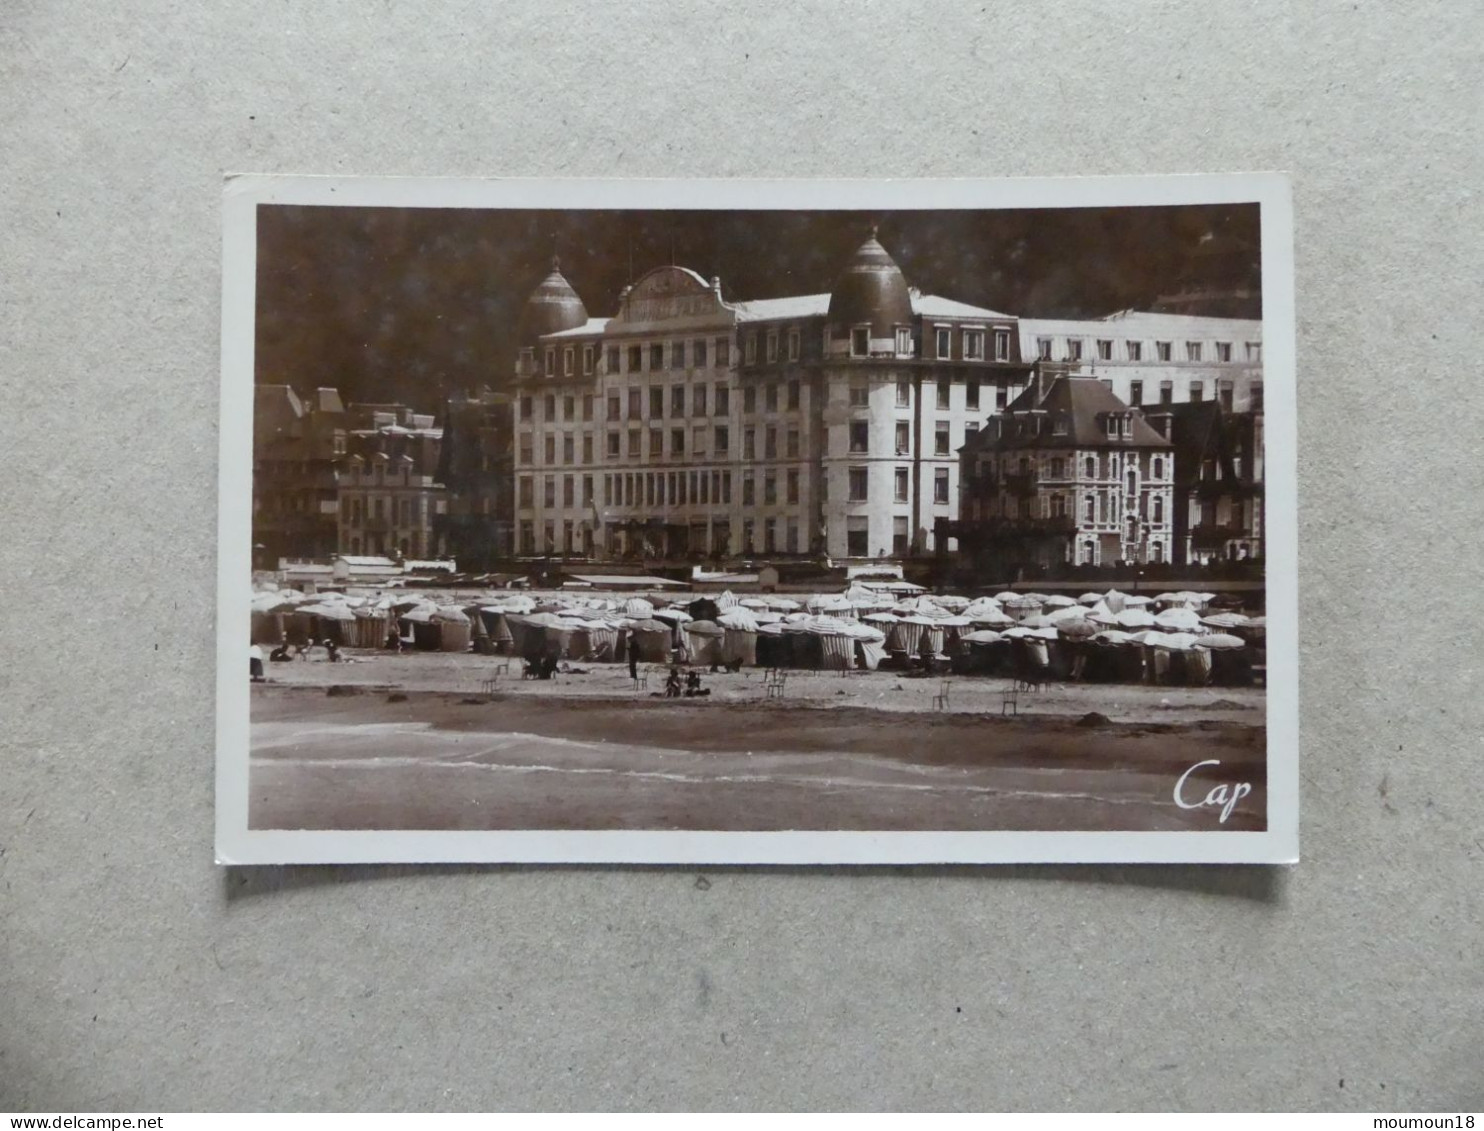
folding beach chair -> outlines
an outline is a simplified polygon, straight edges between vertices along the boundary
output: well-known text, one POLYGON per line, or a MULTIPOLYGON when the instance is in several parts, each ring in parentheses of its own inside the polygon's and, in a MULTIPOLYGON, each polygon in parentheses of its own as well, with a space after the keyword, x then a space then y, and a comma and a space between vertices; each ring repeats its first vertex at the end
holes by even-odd
POLYGON ((948 711, 951 686, 951 681, 947 680, 942 680, 940 686, 940 692, 934 696, 933 703, 934 710, 944 711, 948 711))

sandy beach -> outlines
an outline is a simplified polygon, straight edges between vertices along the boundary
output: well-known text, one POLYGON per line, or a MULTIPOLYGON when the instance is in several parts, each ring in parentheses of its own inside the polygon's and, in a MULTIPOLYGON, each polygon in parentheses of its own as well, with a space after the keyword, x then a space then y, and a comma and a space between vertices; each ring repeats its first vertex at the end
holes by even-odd
POLYGON ((1253 830, 1265 827, 1265 699, 1260 689, 1061 684, 1019 695, 1015 715, 1002 702, 1007 680, 964 676, 948 680, 948 710, 933 709, 944 681, 881 673, 790 672, 784 698, 766 699, 760 670, 704 676, 709 698, 665 700, 659 669, 650 671, 648 688, 634 689, 624 666, 595 664, 550 681, 523 681, 517 664, 471 654, 349 652, 350 664, 316 660, 270 665, 269 682, 253 687, 250 824, 257 828, 369 829, 602 829, 1253 830), (1247 781, 1253 789, 1222 823, 1218 807, 1183 809, 1174 802, 1175 781, 1192 765, 1216 759, 1189 777, 1183 798, 1198 801, 1219 782, 1247 781))

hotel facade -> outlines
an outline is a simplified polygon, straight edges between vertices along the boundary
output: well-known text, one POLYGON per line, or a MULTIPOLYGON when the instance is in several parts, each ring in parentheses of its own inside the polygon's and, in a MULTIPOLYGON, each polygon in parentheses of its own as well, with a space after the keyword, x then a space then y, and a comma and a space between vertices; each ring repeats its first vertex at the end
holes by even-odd
POLYGON ((1238 411, 1261 405, 1259 321, 1128 313, 1079 322, 1024 319, 913 289, 873 232, 846 263, 830 293, 746 301, 727 300, 720 281, 674 265, 655 268, 623 290, 612 317, 593 318, 556 263, 523 309, 511 394, 514 440, 514 550, 518 556, 562 554, 601 559, 826 556, 832 559, 896 558, 958 548, 941 530, 960 513, 960 450, 1035 381, 1058 373, 1094 377, 1128 405, 1218 400, 1238 411))

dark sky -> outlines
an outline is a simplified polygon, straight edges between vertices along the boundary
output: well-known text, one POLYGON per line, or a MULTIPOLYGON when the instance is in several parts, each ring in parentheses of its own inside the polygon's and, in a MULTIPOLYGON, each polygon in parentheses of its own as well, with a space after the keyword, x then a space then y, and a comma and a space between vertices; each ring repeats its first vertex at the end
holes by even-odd
POLYGON ((612 315, 620 288, 652 267, 673 262, 722 279, 724 298, 738 300, 827 291, 872 221, 911 285, 924 291, 1023 316, 1082 317, 1147 305, 1188 282, 1259 288, 1259 228, 1256 204, 1159 208, 887 212, 541 211, 259 206, 256 380, 297 387, 338 386, 349 401, 398 401, 435 412, 449 392, 503 384, 510 369, 516 320, 526 297, 544 276, 555 247, 566 275, 594 317, 612 315))

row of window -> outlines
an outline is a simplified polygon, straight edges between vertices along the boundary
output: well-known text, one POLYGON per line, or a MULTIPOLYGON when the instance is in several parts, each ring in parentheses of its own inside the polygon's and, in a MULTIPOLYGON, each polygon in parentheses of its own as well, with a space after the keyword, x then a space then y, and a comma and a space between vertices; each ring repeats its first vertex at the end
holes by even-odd
MULTIPOLYGON (((670 371, 707 367, 713 357, 715 366, 724 367, 730 364, 730 344, 727 338, 680 340, 606 347, 606 371, 610 374, 670 371)), ((764 363, 797 362, 802 357, 801 331, 798 327, 774 328, 762 332, 749 332, 743 341, 744 364, 757 365, 760 354, 764 363)), ((959 329, 961 359, 1010 361, 1011 331, 1007 328, 994 328, 991 338, 982 326, 959 329), (987 353, 987 341, 993 351, 987 353)), ((544 347, 544 373, 555 377, 559 366, 563 376, 590 375, 595 374, 599 346, 588 344, 544 347)), ((932 328, 936 359, 952 359, 953 326, 939 325, 932 328)), ((853 326, 850 332, 851 356, 865 357, 871 354, 870 326, 853 326)), ((895 356, 908 358, 914 353, 911 326, 897 326, 894 334, 895 356)))
MULTIPOLYGON (((1063 493, 998 500, 998 508, 1004 516, 1026 519, 1063 518, 1072 517, 1071 499, 1063 493)), ((1165 521, 1165 502, 1162 494, 1126 499, 1125 519, 1137 518, 1154 525, 1163 525, 1165 521)), ((1115 498, 1105 491, 1086 495, 1083 500, 1082 522, 1093 524, 1107 524, 1119 521, 1115 516, 1115 498)))
POLYGON ((431 512, 431 501, 422 498, 388 499, 380 497, 369 500, 353 497, 347 500, 341 510, 342 520, 351 525, 360 525, 369 520, 380 521, 390 521, 402 526, 410 526, 424 523, 431 512))
MULTIPOLYGON (((710 357, 721 368, 730 364, 730 344, 727 338, 697 339, 607 347, 606 370, 609 374, 670 371, 708 367, 710 357)), ((563 376, 577 376, 592 376, 595 372, 599 346, 591 344, 545 347, 544 370, 547 376, 556 376, 559 366, 563 376)), ((961 359, 1010 361, 1010 329, 997 327, 992 333, 992 354, 986 353, 986 330, 977 327, 959 329, 961 359)), ((762 358, 768 365, 784 360, 795 362, 801 358, 801 332, 796 326, 783 331, 771 327, 762 336, 762 358)), ((953 327, 941 325, 932 328, 936 359, 952 359, 953 327)), ((852 357, 870 356, 870 326, 852 327, 850 338, 852 357)), ((895 329, 895 354, 900 357, 912 356, 912 331, 907 325, 895 329)), ((754 365, 759 358, 759 335, 751 331, 744 340, 744 363, 754 365)), ((1122 343, 1124 360, 1143 361, 1144 341, 1129 338, 1122 343)), ((1064 338, 1065 359, 1076 361, 1084 357, 1084 338, 1064 338)), ((1094 339, 1098 360, 1114 360, 1115 339, 1094 339)), ((1204 341, 1185 341, 1184 359, 1193 362, 1203 361, 1204 341)), ((1155 359, 1167 362, 1173 360, 1174 341, 1155 340, 1155 359)), ((1231 362, 1234 342, 1214 341, 1214 360, 1231 362)), ((1054 338, 1037 338, 1038 356, 1045 361, 1053 359, 1054 338)), ((1261 362, 1262 342, 1244 342, 1245 357, 1248 362, 1261 362)))
MULTIPOLYGON (((665 448, 665 430, 660 428, 638 429, 627 430, 627 458, 678 458, 687 455, 687 428, 669 429, 669 448, 665 448), (648 436, 647 451, 643 441, 646 431, 648 436)), ((707 440, 711 440, 709 455, 713 458, 727 457, 730 445, 730 428, 728 425, 696 426, 689 431, 690 455, 707 456, 707 440)), ((576 437, 569 433, 560 437, 562 461, 557 460, 557 436, 549 433, 543 437, 543 466, 567 466, 576 462, 576 437)), ((624 458, 623 433, 615 430, 606 433, 606 456, 610 459, 624 458)), ((534 467, 534 447, 532 437, 524 434, 519 443, 518 462, 521 467, 534 467)), ((581 465, 594 464, 594 438, 592 432, 581 435, 581 465)), ((787 454, 791 459, 799 456, 799 432, 795 429, 787 432, 787 454)), ((744 458, 755 458, 755 429, 744 431, 744 458)), ((768 458, 777 457, 777 431, 769 427, 765 433, 768 458)))
MULTIPOLYGON (((780 329, 770 327, 764 334, 764 359, 767 364, 777 363, 780 359, 780 329)), ((801 356, 801 331, 796 327, 789 327, 782 341, 787 361, 798 361, 801 356)), ((758 356, 758 336, 756 332, 750 332, 744 340, 744 362, 749 365, 756 364, 758 356)))
MULTIPOLYGON (((699 385, 650 386, 646 388, 632 387, 623 392, 613 391, 607 395, 606 419, 612 421, 686 416, 689 399, 689 416, 724 415, 730 414, 730 386, 718 382, 715 386, 699 385)), ((801 381, 791 380, 780 384, 776 382, 742 387, 743 413, 758 413, 759 392, 761 388, 762 412, 797 411, 801 408, 801 381)), ((594 394, 560 396, 546 393, 543 404, 545 423, 592 422, 595 410, 594 394)), ((850 407, 869 408, 870 383, 856 380, 849 387, 850 407)), ((964 382, 966 411, 978 411, 981 406, 981 383, 974 378, 964 382)), ((896 406, 911 408, 913 382, 903 379, 896 383, 896 406)), ((952 383, 936 382, 935 405, 940 410, 950 409, 952 383)), ((519 401, 519 418, 523 423, 535 420, 535 397, 525 394, 519 401)), ((1008 389, 996 386, 996 407, 1003 410, 1008 400, 1008 389)))
MULTIPOLYGON (((1216 389, 1217 399, 1225 411, 1232 411, 1234 407, 1234 384, 1227 380, 1218 380, 1216 389)), ((1146 402, 1144 395, 1144 381, 1132 379, 1129 383, 1129 403, 1138 408, 1152 402, 1146 402)), ((1249 385, 1250 411, 1259 412, 1263 410, 1263 387, 1259 381, 1249 385)), ((1205 399, 1206 383, 1198 378, 1188 383, 1188 400, 1194 404, 1205 399)), ((1158 404, 1169 405, 1174 403, 1174 382, 1170 380, 1160 381, 1158 404)))
MULTIPOLYGON (((961 357, 966 360, 986 360, 985 346, 986 338, 985 330, 978 328, 966 328, 961 330, 961 357)), ((947 326, 934 326, 935 359, 949 359, 952 355, 952 328, 947 326)), ((1010 361, 1010 330, 1006 328, 996 328, 993 333, 993 360, 1010 361)))
MULTIPOLYGON (((667 448, 665 428, 629 429, 626 434, 616 430, 606 433, 606 457, 611 459, 680 458, 686 455, 725 458, 730 454, 730 425, 718 425, 687 428, 670 428, 667 448)), ((758 449, 758 428, 743 429, 741 459, 802 458, 802 433, 797 427, 782 430, 768 425, 761 430, 763 444, 758 449)), ((577 462, 577 437, 569 433, 560 437, 548 434, 543 437, 543 466, 567 466, 577 462), (558 442, 562 457, 558 462, 558 442)), ((870 454, 870 424, 866 421, 851 421, 848 426, 848 449, 850 454, 870 454)), ((946 457, 953 455, 952 424, 940 421, 934 426, 933 456, 946 457)), ((912 456, 912 427, 909 421, 897 421, 894 430, 894 455, 912 456)), ((534 466, 534 438, 527 435, 520 438, 519 461, 521 467, 534 466)), ((581 435, 581 465, 594 463, 594 438, 591 432, 581 435)), ((979 425, 971 422, 963 426, 962 442, 967 445, 978 433, 979 425)))
MULTIPOLYGON (((634 387, 627 389, 627 420, 654 419, 730 414, 730 386, 719 383, 714 386, 714 397, 708 385, 648 386, 646 415, 646 388, 634 387), (669 392, 667 414, 666 407, 666 388, 669 392)), ((798 411, 801 404, 800 381, 790 380, 781 387, 775 382, 762 386, 764 412, 798 411)), ((560 397, 548 393, 544 399, 544 421, 548 423, 577 422, 579 405, 576 395, 560 397)), ((617 390, 607 395, 606 419, 611 422, 625 419, 625 395, 617 390)), ((758 411, 758 386, 750 385, 742 389, 744 413, 754 414, 758 411)), ((522 422, 533 422, 535 406, 534 397, 527 395, 520 397, 519 417, 522 422)), ((595 401, 592 393, 581 397, 581 422, 591 422, 594 418, 595 401)))
MULTIPOLYGON (((960 328, 960 359, 971 361, 986 361, 990 356, 986 351, 986 330, 981 327, 960 328)), ((935 324, 933 328, 934 360, 949 360, 953 358, 953 326, 935 324)), ((852 357, 866 357, 871 355, 870 326, 855 326, 850 331, 850 352, 852 357)), ((993 361, 1009 361, 1011 333, 1008 328, 995 328, 992 339, 993 361)), ((911 327, 897 325, 894 337, 895 357, 912 357, 914 352, 911 327)))
MULTIPOLYGON (((1106 452, 1099 456, 1088 455, 1082 459, 1081 468, 1085 479, 1105 479, 1117 477, 1120 473, 1121 461, 1117 452, 1106 452)), ((1079 465, 1077 461, 1063 457, 1051 457, 1046 462, 1046 475, 1049 480, 1061 480, 1069 477, 1068 473, 1079 465)), ((1005 475, 1031 476, 1040 474, 1029 456, 1020 456, 1013 466, 1009 457, 1003 459, 1000 471, 1005 475)), ((1149 479, 1159 481, 1164 480, 1167 467, 1173 467, 1173 461, 1156 455, 1151 461, 1149 479)), ((1137 468, 1128 467, 1127 472, 1130 494, 1135 490, 1137 468)), ((992 474, 994 469, 991 463, 987 468, 992 474)))
MULTIPOLYGON (((1143 544, 1139 540, 1137 529, 1132 529, 1125 541, 1124 553, 1136 561, 1145 560, 1153 564, 1162 564, 1165 559, 1165 550, 1163 542, 1156 537, 1148 540, 1146 558, 1143 544)), ((1079 564, 1096 564, 1100 557, 1098 542, 1091 540, 1077 544, 1076 559, 1079 564)))
MULTIPOLYGON (((1075 361, 1082 360, 1084 353, 1084 339, 1070 337, 1064 339, 1065 359, 1075 361)), ((1203 360, 1205 342, 1187 340, 1184 344, 1184 357, 1186 361, 1199 362, 1203 360)), ((1143 360, 1143 340, 1124 340, 1124 360, 1137 362, 1143 360)), ((1111 339, 1096 339, 1097 360, 1114 361, 1115 342, 1111 339)), ((1214 360, 1221 362, 1232 362, 1233 343, 1228 341, 1211 342, 1214 347, 1214 360)), ((1173 360, 1174 341, 1155 341, 1155 358, 1159 361, 1168 362, 1173 360)), ((1041 336, 1037 340, 1038 354, 1042 360, 1053 360, 1054 338, 1041 336)), ((1244 342, 1246 361, 1261 362, 1261 342, 1244 342)))
POLYGON ((415 464, 401 459, 394 463, 384 458, 365 461, 353 455, 343 466, 344 480, 350 482, 411 485, 413 480, 420 477, 415 464))
MULTIPOLYGON (((868 468, 860 466, 851 466, 847 472, 848 502, 861 503, 870 501, 870 477, 868 468)), ((909 467, 896 467, 893 471, 893 501, 897 503, 909 503, 911 498, 911 476, 909 467)), ((933 486, 933 504, 945 504, 949 502, 950 486, 950 470, 944 467, 934 469, 933 486)))
MULTIPOLYGON (((725 470, 694 470, 690 471, 612 473, 603 475, 603 495, 597 504, 607 506, 640 507, 700 505, 732 505, 732 472, 725 470)), ((801 500, 801 471, 788 468, 781 478, 774 472, 755 473, 740 473, 740 502, 742 506, 787 504, 796 506, 801 500)), ((594 504, 594 478, 591 474, 578 475, 541 476, 543 504, 545 508, 588 506, 594 504)), ((848 502, 862 503, 870 500, 870 473, 866 466, 853 466, 847 469, 848 502)), ((911 497, 911 476, 909 467, 896 467, 893 472, 893 502, 908 503, 911 497)), ((933 503, 948 504, 950 492, 950 471, 947 467, 934 469, 933 503)), ((535 477, 523 476, 518 480, 517 501, 520 508, 529 509, 535 505, 535 477)), ((822 498, 827 495, 827 480, 820 480, 822 498)))
MULTIPOLYGON (((606 372, 610 374, 650 372, 691 368, 707 368, 713 357, 715 366, 724 367, 730 364, 730 344, 727 338, 695 339, 629 345, 625 347, 609 345, 606 352, 606 372)), ((547 376, 556 376, 559 357, 562 375, 568 377, 577 375, 579 357, 582 376, 593 376, 596 367, 598 345, 584 343, 581 347, 546 345, 544 356, 544 371, 547 376)))
MULTIPOLYGON (((869 519, 865 516, 848 516, 846 520, 846 552, 848 556, 861 558, 869 556, 869 519)), ((906 556, 910 551, 910 534, 909 519, 905 516, 894 516, 892 522, 892 539, 891 552, 898 556, 906 556)), ((885 556, 887 550, 883 547, 878 550, 878 556, 885 556)))
MULTIPOLYGON (((865 421, 851 421, 848 427, 849 454, 870 454, 870 424, 865 421)), ((933 455, 940 457, 951 456, 953 448, 951 424, 939 420, 934 428, 933 455)), ((894 454, 900 456, 912 456, 912 424, 907 421, 896 421, 894 431, 894 454)), ((963 426, 962 441, 967 445, 978 433, 981 425, 971 422, 963 426)))
MULTIPOLYGON (((727 470, 698 471, 610 473, 603 476, 601 506, 658 507, 692 505, 730 505, 732 500, 732 472, 727 470)), ((568 508, 577 507, 579 481, 574 475, 556 476, 542 476, 543 503, 546 508, 557 507, 559 477, 561 505, 568 508)), ((518 480, 517 502, 519 507, 528 509, 534 506, 534 479, 525 475, 518 480)), ((800 494, 800 479, 798 470, 789 470, 786 480, 786 498, 789 503, 798 503, 800 494)), ((593 505, 594 476, 584 474, 580 479, 580 499, 583 506, 593 505)), ((778 502, 777 478, 771 473, 764 478, 764 499, 769 504, 778 502)), ((742 501, 749 506, 755 502, 754 476, 743 473, 742 501)))

